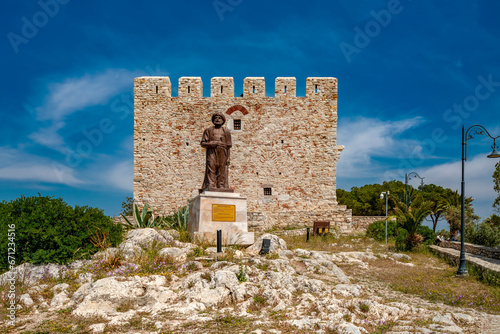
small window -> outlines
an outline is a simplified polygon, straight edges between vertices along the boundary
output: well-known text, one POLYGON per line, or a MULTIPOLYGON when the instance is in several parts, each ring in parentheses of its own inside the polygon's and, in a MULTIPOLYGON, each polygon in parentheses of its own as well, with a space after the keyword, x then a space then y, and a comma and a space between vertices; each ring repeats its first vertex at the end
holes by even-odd
POLYGON ((233 129, 235 130, 239 130, 243 129, 241 127, 241 121, 240 119, 236 119, 234 120, 233 121, 233 129))
POLYGON ((190 92, 190 86, 188 86, 188 95, 190 92))
POLYGON ((315 93, 318 93, 318 86, 316 83, 315 88, 315 93))
POLYGON ((221 93, 223 93, 223 86, 221 86, 221 93))
POLYGON ((255 86, 253 86, 253 94, 255 94, 255 86))
POLYGON ((264 188, 264 195, 267 196, 271 196, 272 194, 272 188, 264 188))
POLYGON ((285 84, 284 89, 284 93, 288 92, 287 91, 287 87, 285 84))
POLYGON ((159 90, 157 85, 156 88, 156 94, 158 94, 158 90, 159 90))

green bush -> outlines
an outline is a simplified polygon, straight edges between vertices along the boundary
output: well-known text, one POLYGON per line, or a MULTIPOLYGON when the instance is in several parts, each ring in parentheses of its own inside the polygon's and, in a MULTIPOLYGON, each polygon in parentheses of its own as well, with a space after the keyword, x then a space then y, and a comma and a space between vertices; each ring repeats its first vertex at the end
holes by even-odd
MULTIPOLYGON (((379 220, 381 221, 376 221, 370 224, 367 228, 366 232, 366 236, 369 237, 373 238, 376 240, 381 241, 385 240, 385 227, 386 221, 384 220, 379 220)), ((396 221, 388 221, 387 224, 387 234, 388 238, 395 237, 396 235, 397 224, 396 221)))
POLYGON ((423 238, 423 243, 427 245, 433 244, 436 238, 436 235, 431 228, 428 227, 423 225, 420 225, 417 229, 417 234, 421 235, 423 238))
POLYGON ((34 264, 51 263, 66 263, 78 258, 87 258, 92 254, 105 247, 117 246, 122 241, 122 225, 114 224, 111 218, 105 215, 101 209, 93 208, 86 206, 76 206, 72 208, 61 199, 55 199, 51 197, 38 195, 30 197, 23 196, 10 202, 0 201, 0 252, 5 255, 0 257, 0 270, 8 269, 8 249, 15 245, 15 265, 27 262, 34 264), (11 240, 5 237, 13 225, 16 233, 11 240))
POLYGON ((500 227, 490 224, 488 220, 478 225, 468 224, 465 227, 465 234, 464 232, 465 242, 466 242, 489 247, 495 247, 500 245, 500 227))
POLYGON ((407 244, 408 233, 405 229, 401 228, 398 228, 395 243, 395 247, 397 251, 404 251, 409 250, 409 248, 407 244))

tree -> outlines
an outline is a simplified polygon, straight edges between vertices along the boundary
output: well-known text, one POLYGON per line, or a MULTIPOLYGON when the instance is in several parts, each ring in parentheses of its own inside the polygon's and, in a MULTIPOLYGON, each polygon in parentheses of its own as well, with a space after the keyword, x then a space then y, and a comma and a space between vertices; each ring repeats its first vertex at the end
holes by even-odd
POLYGON ((417 233, 418 230, 422 223, 429 214, 432 203, 430 202, 420 202, 413 205, 407 207, 405 203, 401 202, 399 206, 395 210, 395 215, 397 219, 397 224, 408 233, 405 239, 406 248, 410 250, 417 246, 423 241, 423 237, 417 233))
POLYGON ((493 178, 494 185, 494 189, 498 194, 498 196, 496 197, 492 206, 494 207, 496 211, 500 212, 500 162, 497 162, 495 166, 495 170, 492 176, 493 178))
POLYGON ((122 208, 121 215, 126 216, 132 216, 133 214, 133 207, 134 201, 133 197, 131 197, 127 196, 125 200, 125 201, 122 202, 122 208))
MULTIPOLYGON (((448 223, 450 227, 450 235, 456 236, 457 232, 461 229, 461 195, 456 191, 447 197, 447 205, 446 210, 443 214, 448 223)), ((465 214, 464 221, 465 219, 465 225, 469 225, 473 224, 475 225, 479 218, 478 216, 474 214, 474 209, 472 204, 473 198, 471 197, 465 197, 465 209, 464 207, 465 214)))
POLYGON ((422 201, 426 201, 431 203, 429 216, 432 222, 433 226, 433 231, 435 234, 437 224, 440 218, 445 214, 448 207, 448 198, 453 197, 455 193, 450 189, 439 186, 432 184, 427 184, 420 187, 419 198, 418 200, 422 201))
POLYGON ((337 189, 337 197, 339 205, 345 205, 352 210, 353 215, 358 216, 385 216, 385 199, 380 199, 381 192, 387 191, 391 192, 388 200, 389 212, 392 212, 402 197, 398 195, 404 191, 404 182, 393 180, 395 181, 384 182, 382 185, 378 184, 372 184, 359 187, 354 187, 349 191, 341 189, 337 189))
POLYGON ((489 217, 486 218, 483 222, 483 223, 488 225, 494 228, 500 228, 500 216, 494 214, 489 217))

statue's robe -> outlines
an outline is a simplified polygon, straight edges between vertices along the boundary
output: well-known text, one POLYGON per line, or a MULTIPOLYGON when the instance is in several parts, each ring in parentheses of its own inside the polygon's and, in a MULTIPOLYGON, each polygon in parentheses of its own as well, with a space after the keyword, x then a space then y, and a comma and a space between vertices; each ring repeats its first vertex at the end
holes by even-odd
POLYGON ((202 189, 206 189, 207 187, 222 188, 229 188, 228 172, 228 168, 230 161, 230 148, 232 144, 230 131, 224 127, 216 128, 213 126, 204 130, 202 137, 201 144, 207 143, 213 141, 219 141, 226 145, 226 147, 219 146, 215 147, 206 147, 206 169, 202 189))

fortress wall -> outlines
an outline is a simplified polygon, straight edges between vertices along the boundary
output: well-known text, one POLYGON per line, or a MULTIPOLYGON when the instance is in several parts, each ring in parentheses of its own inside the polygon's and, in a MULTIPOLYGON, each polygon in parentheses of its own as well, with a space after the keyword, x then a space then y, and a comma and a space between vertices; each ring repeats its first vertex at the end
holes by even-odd
POLYGON ((197 194, 203 180, 205 164, 205 150, 200 147, 201 136, 204 129, 212 125, 211 116, 215 111, 225 114, 227 128, 231 130, 232 141, 229 183, 235 191, 248 197, 248 211, 262 214, 259 219, 264 219, 266 224, 280 224, 283 219, 297 223, 309 217, 324 216, 332 220, 350 224, 349 210, 337 207, 336 190, 336 164, 343 146, 337 145, 337 78, 306 78, 306 97, 296 97, 296 78, 275 78, 275 97, 265 96, 265 79, 260 77, 244 78, 243 97, 234 97, 234 80, 229 77, 216 77, 211 80, 211 97, 202 97, 203 83, 200 77, 180 77, 179 82, 179 96, 172 98, 170 78, 166 77, 141 77, 135 79, 134 150, 134 198, 137 203, 149 203, 157 214, 170 214, 197 194), (272 195, 264 195, 264 188, 271 188, 272 195), (241 123, 241 130, 234 129, 237 123, 241 123), (331 212, 342 212, 341 217, 331 212))

